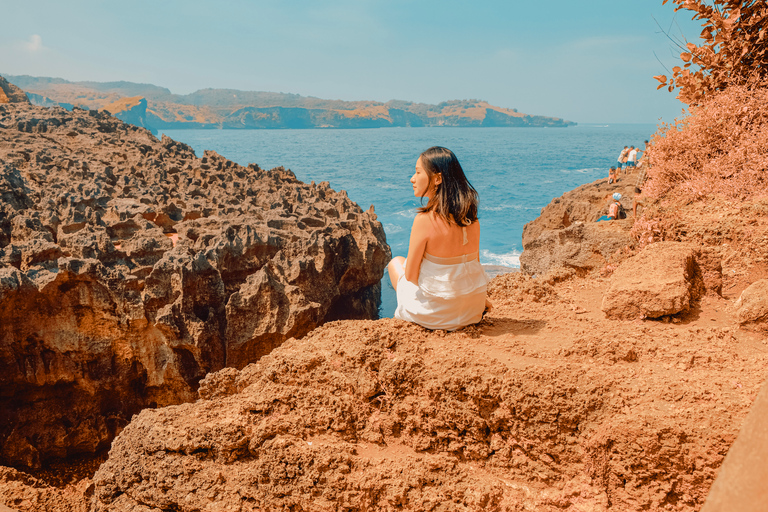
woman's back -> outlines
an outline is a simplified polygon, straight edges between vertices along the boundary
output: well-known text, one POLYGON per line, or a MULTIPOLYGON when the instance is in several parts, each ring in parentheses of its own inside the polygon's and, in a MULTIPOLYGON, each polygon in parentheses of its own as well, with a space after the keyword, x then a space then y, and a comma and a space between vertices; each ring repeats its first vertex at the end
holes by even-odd
POLYGON ((451 330, 480 321, 486 304, 487 277, 478 259, 479 237, 480 232, 479 221, 474 221, 468 226, 459 226, 429 211, 418 215, 414 222, 418 229, 426 227, 426 242, 423 246, 423 253, 417 253, 405 260, 406 268, 417 267, 417 282, 410 281, 403 276, 398 279, 396 290, 398 302, 394 317, 414 322, 431 329, 444 329, 451 330))
POLYGON ((480 226, 478 221, 474 221, 468 226, 460 226, 454 223, 450 223, 433 212, 418 214, 428 216, 430 229, 425 249, 425 253, 438 257, 447 258, 476 253, 479 249, 480 226))

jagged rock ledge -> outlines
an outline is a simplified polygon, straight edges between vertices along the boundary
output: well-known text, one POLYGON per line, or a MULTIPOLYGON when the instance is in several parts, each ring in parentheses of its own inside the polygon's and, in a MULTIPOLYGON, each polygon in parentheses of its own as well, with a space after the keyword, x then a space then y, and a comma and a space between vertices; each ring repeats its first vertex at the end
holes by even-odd
POLYGON ((633 221, 628 219, 597 223, 596 220, 607 213, 607 206, 612 194, 619 191, 622 195, 622 206, 631 213, 632 197, 634 193, 634 176, 625 175, 618 183, 611 183, 605 178, 580 186, 554 199, 541 210, 540 216, 525 225, 522 238, 523 252, 520 257, 521 271, 531 275, 542 275, 559 267, 572 268, 583 275, 605 266, 616 251, 634 243, 630 233, 633 221))
POLYGON ((33 107, 18 89, 4 81, 4 98, 12 100, 0 105, 0 403, 0 462, 18 466, 37 466, 42 460, 101 450, 142 409, 194 400, 199 382, 207 373, 229 366, 240 368, 268 353, 287 338, 301 336, 326 321, 344 318, 376 318, 381 278, 390 253, 380 221, 326 183, 303 184, 287 169, 263 170, 253 163, 246 168, 208 151, 199 159, 189 146, 124 123, 104 112, 33 107))

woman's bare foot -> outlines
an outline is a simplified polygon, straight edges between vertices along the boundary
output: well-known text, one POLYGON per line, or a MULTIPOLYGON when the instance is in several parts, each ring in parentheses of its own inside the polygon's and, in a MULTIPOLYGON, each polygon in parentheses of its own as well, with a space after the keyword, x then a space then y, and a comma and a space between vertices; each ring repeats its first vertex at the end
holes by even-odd
POLYGON ((490 312, 493 308, 494 307, 492 302, 488 299, 486 297, 485 304, 485 308, 483 312, 483 316, 484 316, 490 312))

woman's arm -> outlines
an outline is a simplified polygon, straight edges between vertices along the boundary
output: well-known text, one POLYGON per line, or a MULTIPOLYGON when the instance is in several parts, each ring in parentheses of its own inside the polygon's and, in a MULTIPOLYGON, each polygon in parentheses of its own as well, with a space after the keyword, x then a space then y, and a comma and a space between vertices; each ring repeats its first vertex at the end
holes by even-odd
POLYGON ((418 284, 421 263, 425 252, 426 246, 431 230, 431 223, 427 213, 419 213, 414 220, 411 232, 405 271, 405 278, 412 283, 418 284))

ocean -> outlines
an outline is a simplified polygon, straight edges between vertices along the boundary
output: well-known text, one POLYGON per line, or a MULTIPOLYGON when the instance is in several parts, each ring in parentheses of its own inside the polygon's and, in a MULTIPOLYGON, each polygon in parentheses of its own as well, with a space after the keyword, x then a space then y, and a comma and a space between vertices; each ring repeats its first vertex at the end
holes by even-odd
MULTIPOLYGON (((413 197, 410 181, 419 154, 432 145, 447 146, 456 154, 468 178, 479 193, 481 230, 480 259, 483 264, 518 268, 523 226, 538 216, 542 207, 568 190, 606 176, 624 145, 640 146, 655 132, 657 126, 645 124, 611 124, 607 125, 580 125, 564 128, 467 128, 445 127, 411 128, 278 130, 169 130, 162 132, 176 140, 189 144, 199 157, 208 148, 239 164, 257 163, 263 169, 281 166, 291 169, 300 181, 328 181, 333 189, 342 189, 365 210, 372 204, 385 230, 393 256, 407 254, 410 227, 420 200, 413 197)), ((396 306, 394 291, 386 274, 382 282, 381 317, 392 317, 396 306)))

